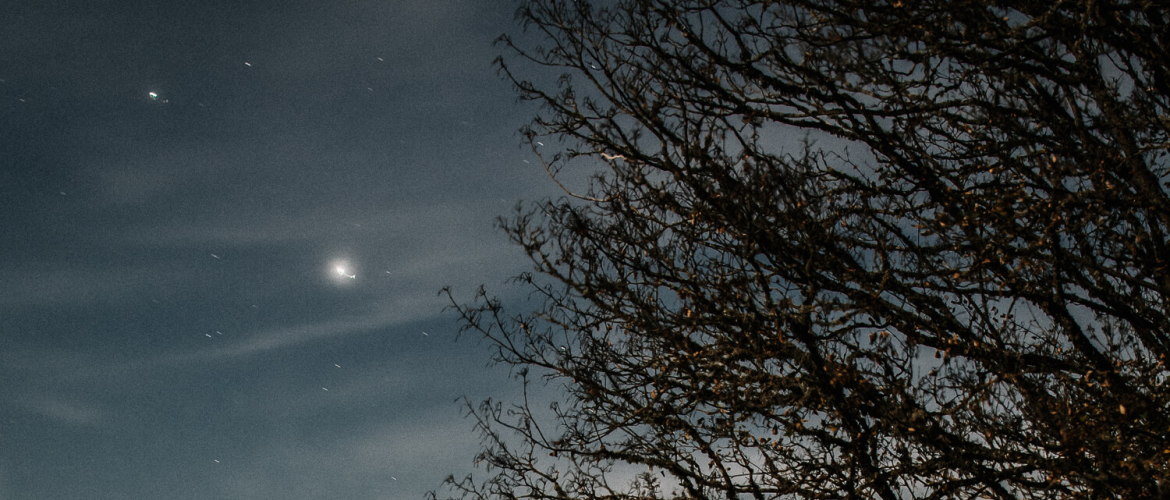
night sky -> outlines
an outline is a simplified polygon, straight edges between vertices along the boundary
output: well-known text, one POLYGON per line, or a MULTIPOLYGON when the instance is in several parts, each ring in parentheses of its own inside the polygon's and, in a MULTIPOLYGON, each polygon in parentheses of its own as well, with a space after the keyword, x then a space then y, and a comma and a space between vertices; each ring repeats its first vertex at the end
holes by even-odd
POLYGON ((464 299, 481 283, 507 295, 503 279, 526 269, 526 259, 492 224, 518 202, 558 193, 516 132, 537 110, 519 101, 491 66, 498 34, 516 31, 513 1, 450 0, 240 1, 4 1, 0 23, 0 379, 0 499, 417 499, 447 476, 470 473, 479 440, 457 399, 515 394, 505 368, 488 366, 488 346, 474 337, 456 339, 457 321, 437 292, 448 284, 464 299))

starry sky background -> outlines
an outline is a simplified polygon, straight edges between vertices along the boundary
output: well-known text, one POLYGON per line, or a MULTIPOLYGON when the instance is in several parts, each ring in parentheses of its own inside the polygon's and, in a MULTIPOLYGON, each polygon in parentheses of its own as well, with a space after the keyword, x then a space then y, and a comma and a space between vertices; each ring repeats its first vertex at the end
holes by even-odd
POLYGON ((473 337, 456 340, 457 321, 437 292, 447 284, 466 299, 480 283, 507 294, 506 277, 527 269, 526 259, 492 224, 518 202, 559 193, 516 132, 537 110, 520 101, 492 67, 497 35, 520 32, 513 19, 516 2, 505 0, 298 0, 262 1, 60 0, 0 2, 0 278, 0 499, 419 499, 448 475, 470 473, 479 441, 457 398, 507 397, 516 390, 503 367, 488 367, 488 347, 473 337), (334 270, 343 261, 350 279, 334 270))

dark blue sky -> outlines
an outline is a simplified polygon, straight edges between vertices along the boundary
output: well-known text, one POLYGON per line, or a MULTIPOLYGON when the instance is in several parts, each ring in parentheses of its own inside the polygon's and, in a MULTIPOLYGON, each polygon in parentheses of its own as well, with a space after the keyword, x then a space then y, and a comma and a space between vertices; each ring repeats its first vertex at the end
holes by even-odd
POLYGON ((0 368, 0 499, 417 499, 448 475, 468 473, 479 440, 455 399, 463 394, 474 400, 513 392, 503 368, 487 368, 487 347, 471 337, 455 342, 456 322, 435 292, 447 284, 467 298, 479 283, 496 284, 526 267, 521 250, 511 247, 491 223, 518 201, 556 193, 515 132, 535 110, 519 102, 491 66, 498 34, 513 31, 514 2, 501 0, 203 1, 194 2, 65 0, 4 3, 0 20, 0 368))

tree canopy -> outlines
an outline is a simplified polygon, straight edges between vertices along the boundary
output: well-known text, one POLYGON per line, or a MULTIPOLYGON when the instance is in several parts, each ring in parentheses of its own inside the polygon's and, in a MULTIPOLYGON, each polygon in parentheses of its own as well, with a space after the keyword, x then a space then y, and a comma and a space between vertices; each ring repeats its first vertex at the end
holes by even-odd
POLYGON ((543 109, 526 132, 552 174, 600 168, 587 187, 521 208, 501 226, 534 262, 534 272, 517 278, 539 298, 536 310, 512 309, 484 291, 469 303, 454 302, 468 329, 490 338, 498 358, 526 380, 539 376, 563 395, 545 418, 539 405, 487 403, 471 410, 484 434, 486 478, 451 479, 451 493, 467 499, 720 498, 730 499, 863 498, 1150 498, 1170 496, 1170 372, 1166 364, 1170 341, 1170 161, 1170 31, 1165 3, 1134 0, 995 2, 968 0, 530 0, 519 11, 527 43, 501 38, 510 53, 499 65, 523 98, 539 102, 543 109), (562 77, 549 85, 533 83, 514 68, 544 68, 562 77))

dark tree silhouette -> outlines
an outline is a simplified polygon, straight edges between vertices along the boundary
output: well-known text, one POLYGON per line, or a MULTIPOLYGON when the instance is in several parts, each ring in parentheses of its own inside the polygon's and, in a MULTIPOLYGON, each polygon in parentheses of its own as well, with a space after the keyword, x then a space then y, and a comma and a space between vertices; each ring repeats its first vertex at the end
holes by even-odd
POLYGON ((544 105, 526 137, 560 153, 543 157, 554 178, 567 169, 602 169, 589 184, 562 198, 524 207, 501 225, 531 257, 537 271, 518 279, 541 299, 534 311, 511 312, 483 291, 470 304, 453 300, 468 330, 484 334, 523 379, 539 376, 562 397, 543 417, 543 405, 487 403, 471 410, 484 434, 486 479, 450 480, 454 497, 487 499, 668 498, 999 498, 1165 498, 1170 496, 1170 267, 1170 160, 1170 15, 1164 2, 1131 0, 1008 2, 960 0, 531 0, 519 10, 529 44, 502 38, 512 55, 499 65, 523 97, 544 105), (564 74, 555 84, 532 84, 514 72, 520 62, 564 74))

